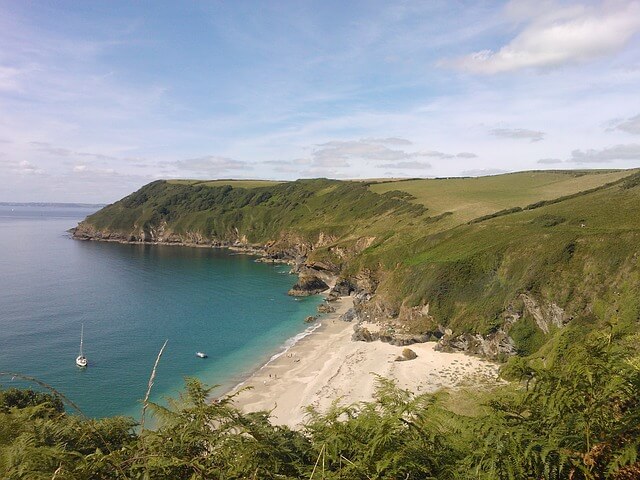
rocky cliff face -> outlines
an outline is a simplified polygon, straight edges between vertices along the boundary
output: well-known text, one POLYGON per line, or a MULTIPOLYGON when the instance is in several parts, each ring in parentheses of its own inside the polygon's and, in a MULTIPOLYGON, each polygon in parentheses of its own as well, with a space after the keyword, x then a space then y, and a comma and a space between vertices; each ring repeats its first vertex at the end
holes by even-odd
POLYGON ((539 302, 530 295, 522 293, 520 297, 524 304, 526 310, 535 320, 538 327, 547 335, 550 331, 550 327, 554 326, 559 328, 564 326, 570 319, 561 307, 552 302, 539 302))

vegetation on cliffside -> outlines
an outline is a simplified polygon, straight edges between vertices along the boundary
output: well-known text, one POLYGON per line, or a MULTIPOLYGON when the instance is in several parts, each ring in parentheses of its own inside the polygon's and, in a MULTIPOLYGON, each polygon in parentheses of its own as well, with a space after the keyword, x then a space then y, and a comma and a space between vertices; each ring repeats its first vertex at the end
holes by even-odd
POLYGON ((60 400, 51 395, 11 391, 0 392, 0 477, 8 479, 144 479, 148 478, 195 479, 404 479, 408 480, 427 479, 601 479, 632 480, 640 477, 640 358, 630 353, 628 341, 611 341, 621 333, 614 328, 602 334, 591 334, 569 349, 566 360, 535 368, 523 361, 511 370, 522 381, 481 395, 473 410, 459 405, 464 392, 412 395, 381 379, 374 403, 338 406, 322 414, 311 410, 307 425, 300 431, 270 424, 267 412, 241 414, 228 397, 212 403, 207 400, 210 389, 190 378, 183 396, 168 408, 150 405, 159 422, 157 430, 134 430, 134 420, 120 417, 92 420, 61 412, 60 400))
POLYGON ((458 348, 495 358, 513 355, 551 354, 560 343, 610 322, 635 331, 640 315, 640 263, 638 247, 640 238, 640 188, 638 171, 559 171, 551 172, 528 172, 480 178, 367 182, 339 181, 322 179, 277 183, 230 181, 156 181, 82 221, 75 234, 79 238, 199 244, 238 244, 259 246, 269 256, 302 260, 307 272, 321 269, 344 279, 371 296, 357 306, 362 318, 386 322, 398 333, 443 335, 442 348, 458 348))

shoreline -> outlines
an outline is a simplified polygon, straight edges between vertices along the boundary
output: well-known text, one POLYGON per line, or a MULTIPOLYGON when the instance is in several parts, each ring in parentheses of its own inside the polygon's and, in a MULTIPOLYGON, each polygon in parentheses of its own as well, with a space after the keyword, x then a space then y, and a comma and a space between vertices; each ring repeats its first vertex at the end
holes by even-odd
MULTIPOLYGON (((450 353, 435 351, 436 342, 416 343, 404 348, 377 340, 372 342, 351 341, 356 323, 340 320, 341 315, 353 306, 354 297, 341 297, 330 304, 336 307, 336 312, 322 314, 316 323, 288 339, 264 362, 236 378, 236 382, 227 384, 211 397, 211 401, 226 396, 234 396, 233 402, 242 412, 269 411, 271 423, 299 429, 304 423, 308 406, 323 413, 335 402, 344 405, 373 401, 379 377, 390 379, 400 388, 416 394, 436 392, 441 389, 452 389, 464 387, 484 387, 499 384, 497 364, 460 352, 450 353), (413 360, 396 361, 407 347, 418 356, 413 360)), ((230 254, 255 256, 255 262, 292 265, 296 263, 290 259, 268 257, 266 246, 227 243, 165 242, 134 241, 117 238, 82 238, 71 235, 74 240, 104 242, 137 245, 159 245, 226 250, 230 254)), ((366 324, 375 331, 377 324, 366 324)))
POLYGON ((408 347, 418 355, 414 360, 395 361, 405 348, 378 341, 370 342, 352 341, 353 323, 339 320, 340 316, 353 305, 352 297, 343 297, 332 303, 337 309, 318 320, 318 326, 257 369, 238 385, 216 397, 235 395, 233 404, 245 413, 265 410, 271 412, 271 422, 275 424, 298 428, 305 422, 306 407, 311 406, 323 413, 336 400, 342 405, 372 400, 375 393, 377 376, 393 379, 399 387, 417 394, 434 392, 442 388, 457 388, 478 385, 495 385, 500 382, 497 377, 499 365, 461 353, 449 353, 434 351, 435 342, 413 344, 408 347))
POLYGON ((117 243, 125 245, 174 246, 192 248, 200 248, 223 249, 242 254, 261 257, 267 263, 271 263, 294 264, 293 260, 277 259, 265 258, 268 256, 267 247, 257 244, 256 245, 239 243, 233 243, 224 241, 207 243, 187 242, 128 240, 120 238, 108 238, 92 236, 75 236, 76 226, 67 230, 69 237, 73 240, 88 242, 94 242, 117 243))

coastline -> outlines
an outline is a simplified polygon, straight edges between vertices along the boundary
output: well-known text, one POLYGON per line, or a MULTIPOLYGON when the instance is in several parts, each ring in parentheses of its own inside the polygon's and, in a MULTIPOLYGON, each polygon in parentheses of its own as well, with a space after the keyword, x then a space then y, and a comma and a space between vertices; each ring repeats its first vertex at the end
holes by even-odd
MULTIPOLYGON (((370 342, 352 341, 355 322, 345 322, 339 318, 353 306, 353 296, 339 298, 331 304, 337 308, 335 312, 324 314, 312 325, 285 341, 264 363, 236 379, 240 381, 234 385, 229 383, 211 399, 234 394, 234 404, 244 412, 270 411, 272 423, 297 428, 305 423, 307 406, 324 413, 335 401, 342 405, 373 401, 379 377, 391 379, 398 387, 416 394, 434 392, 441 389, 497 385, 499 365, 464 353, 448 353, 435 350, 436 342, 416 343, 408 346, 418 357, 411 360, 396 361, 406 347, 392 345, 378 340, 370 342)), ((112 238, 81 238, 73 236, 75 240, 109 242, 125 244, 159 245, 222 249, 232 254, 256 256, 256 262, 285 264, 292 265, 297 263, 289 258, 275 258, 268 255, 266 247, 233 242, 205 243, 195 242, 135 241, 112 238)), ((377 324, 365 324, 368 330, 375 331, 377 324)))
POLYGON ((93 236, 76 236, 76 226, 67 230, 71 239, 81 241, 90 241, 122 244, 127 245, 174 246, 178 247, 197 248, 225 249, 235 253, 256 256, 266 263, 272 263, 293 264, 293 260, 275 259, 267 258, 267 248, 261 245, 255 245, 222 241, 209 243, 201 242, 161 241, 127 240, 119 237, 113 238, 109 238, 93 236))
POLYGON ((355 342, 351 340, 354 325, 338 318, 354 304, 352 297, 343 297, 334 303, 336 311, 321 318, 318 326, 281 353, 274 356, 245 380, 226 394, 235 394, 234 404, 245 412, 266 410, 271 412, 272 423, 297 428, 305 422, 305 407, 311 406, 320 411, 324 411, 336 400, 342 405, 372 400, 375 392, 377 375, 394 380, 399 387, 417 394, 437 391, 442 388, 456 388, 480 384, 485 385, 497 384, 498 365, 463 353, 447 353, 434 351, 435 342, 409 345, 418 358, 405 361, 395 361, 405 348, 378 341, 370 342, 355 342))

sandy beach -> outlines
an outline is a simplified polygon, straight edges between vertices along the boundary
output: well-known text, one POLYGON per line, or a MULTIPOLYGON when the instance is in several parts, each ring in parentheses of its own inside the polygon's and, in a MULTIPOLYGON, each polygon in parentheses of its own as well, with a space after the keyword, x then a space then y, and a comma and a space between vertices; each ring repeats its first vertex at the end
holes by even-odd
POLYGON ((236 398, 236 404, 244 411, 272 410, 272 423, 297 427, 305 421, 305 407, 311 405, 323 412, 336 398, 343 404, 371 400, 376 387, 376 374, 395 380, 400 387, 416 393, 433 392, 441 388, 450 388, 497 381, 498 365, 460 353, 443 353, 434 350, 435 342, 416 344, 409 346, 417 355, 416 359, 399 362, 394 360, 401 355, 404 348, 377 341, 373 342, 352 342, 353 324, 339 320, 340 316, 352 306, 352 298, 343 298, 334 303, 337 311, 327 315, 320 320, 321 324, 314 332, 300 340, 285 353, 267 364, 253 374, 240 387, 253 387, 241 392, 236 398))

